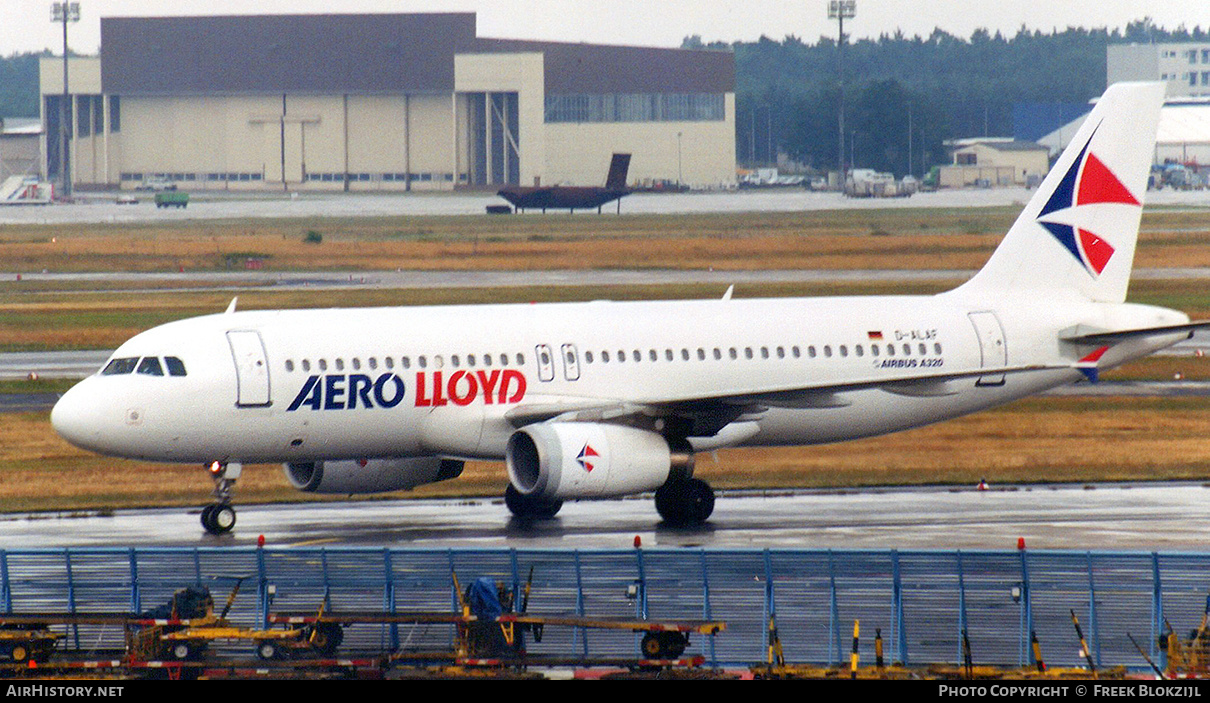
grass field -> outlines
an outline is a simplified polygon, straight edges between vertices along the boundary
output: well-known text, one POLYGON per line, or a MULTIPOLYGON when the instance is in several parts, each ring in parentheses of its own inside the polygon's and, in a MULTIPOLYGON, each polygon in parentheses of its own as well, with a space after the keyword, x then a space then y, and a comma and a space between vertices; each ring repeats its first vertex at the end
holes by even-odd
MULTIPOLYGON (((171 226, 0 227, 0 298, 0 349, 27 350, 112 348, 139 331, 170 320, 223 310, 233 294, 204 287, 170 292, 86 290, 79 284, 17 282, 20 271, 165 271, 237 268, 248 257, 263 258, 273 270, 661 268, 770 269, 904 269, 953 270, 936 281, 906 285, 879 283, 741 286, 736 297, 940 292, 962 280, 966 272, 981 266, 1016 215, 1016 209, 989 208, 942 212, 910 210, 705 216, 543 216, 185 223, 171 226), (321 245, 302 242, 310 230, 323 234, 321 245)), ((835 445, 802 448, 731 450, 699 456, 698 474, 720 488, 846 487, 891 484, 973 484, 984 478, 992 483, 1210 479, 1210 408, 1198 400, 1041 398, 910 432, 835 445)), ((54 435, 45 413, 7 414, 0 430, 0 512, 115 508, 154 505, 199 505, 207 501, 211 485, 200 467, 162 466, 98 457, 75 449, 54 435)), ((598 299, 700 298, 721 295, 718 285, 439 290, 241 290, 240 309, 598 299)), ((1135 264, 1148 267, 1210 266, 1210 213, 1148 211, 1135 264)), ((1133 284, 1131 300, 1182 309, 1197 318, 1210 318, 1210 288, 1197 282, 1146 279, 1133 284)), ((277 466, 248 466, 235 492, 238 503, 318 499, 292 491, 277 466)), ((472 463, 460 480, 419 488, 413 495, 499 495, 507 479, 501 463, 472 463)), ((1135 379, 1210 379, 1210 360, 1164 356, 1135 363, 1107 377, 1135 379)), ((65 383, 3 383, 0 392, 59 392, 65 383)))

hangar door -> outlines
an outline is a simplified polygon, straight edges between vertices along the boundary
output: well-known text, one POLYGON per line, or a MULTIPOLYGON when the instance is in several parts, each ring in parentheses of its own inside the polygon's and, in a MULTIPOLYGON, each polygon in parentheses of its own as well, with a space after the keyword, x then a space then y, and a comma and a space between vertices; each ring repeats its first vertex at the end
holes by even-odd
POLYGON ((270 405, 270 383, 269 370, 266 353, 259 332, 254 330, 240 331, 227 331, 227 336, 232 353, 237 377, 237 407, 265 407, 270 405))

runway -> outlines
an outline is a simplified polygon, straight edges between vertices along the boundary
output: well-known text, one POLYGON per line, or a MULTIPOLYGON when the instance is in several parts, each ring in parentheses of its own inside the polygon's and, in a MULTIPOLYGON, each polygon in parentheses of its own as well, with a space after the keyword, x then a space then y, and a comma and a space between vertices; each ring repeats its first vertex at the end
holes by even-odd
POLYGON ((13 549, 112 546, 252 546, 263 534, 266 546, 379 546, 429 548, 617 549, 633 547, 636 536, 645 547, 900 549, 1014 549, 1022 537, 1030 549, 1195 551, 1210 542, 1210 487, 1202 484, 1110 484, 1102 485, 1006 486, 980 492, 973 487, 758 493, 720 493, 712 520, 698 530, 662 527, 649 497, 567 503, 556 519, 526 524, 512 519, 501 499, 407 500, 239 506, 235 533, 219 538, 202 533, 197 508, 117 511, 111 514, 11 515, 0 518, 0 548, 13 549))

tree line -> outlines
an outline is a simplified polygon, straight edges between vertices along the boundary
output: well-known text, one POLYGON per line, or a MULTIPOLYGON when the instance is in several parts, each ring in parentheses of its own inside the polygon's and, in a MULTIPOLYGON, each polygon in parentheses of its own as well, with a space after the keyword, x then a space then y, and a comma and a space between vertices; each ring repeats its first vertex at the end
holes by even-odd
MULTIPOLYGON (((1141 20, 1115 30, 1074 28, 1046 33, 1021 29, 1012 38, 980 29, 964 39, 937 29, 927 37, 894 34, 844 43, 845 163, 903 175, 910 172, 919 176, 931 165, 945 161, 942 141, 953 138, 1013 135, 1013 106, 1022 103, 1086 103, 1106 88, 1106 48, 1115 43, 1208 41, 1210 34, 1202 28, 1166 30, 1141 20)), ((737 158, 742 165, 762 165, 774 162, 779 152, 819 170, 836 169, 839 158, 839 55, 836 37, 823 37, 811 45, 792 35, 778 42, 765 37, 755 42, 704 43, 698 35, 684 39, 683 47, 731 49, 735 54, 737 103, 736 116, 737 158)))

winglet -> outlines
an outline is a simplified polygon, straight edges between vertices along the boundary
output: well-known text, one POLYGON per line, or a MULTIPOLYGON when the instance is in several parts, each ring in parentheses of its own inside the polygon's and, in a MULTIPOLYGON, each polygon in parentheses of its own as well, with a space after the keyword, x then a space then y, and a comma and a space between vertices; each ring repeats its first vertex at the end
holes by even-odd
POLYGON ((238 299, 238 295, 232 299, 232 300, 226 309, 224 314, 230 314, 235 313, 238 299))

